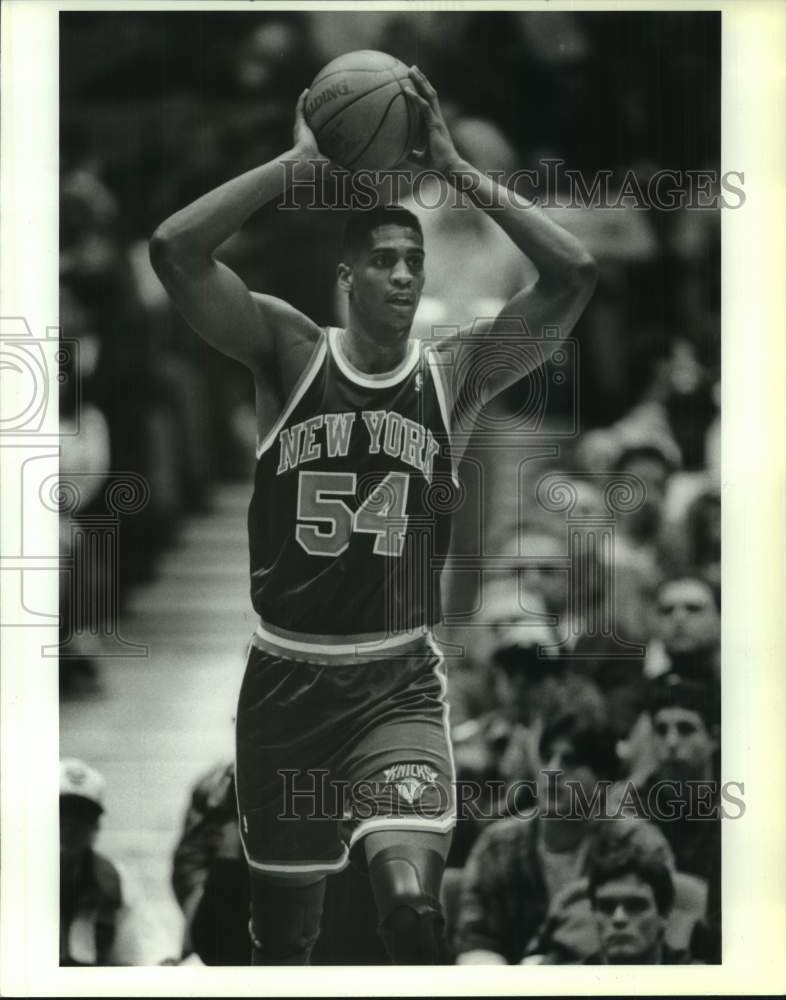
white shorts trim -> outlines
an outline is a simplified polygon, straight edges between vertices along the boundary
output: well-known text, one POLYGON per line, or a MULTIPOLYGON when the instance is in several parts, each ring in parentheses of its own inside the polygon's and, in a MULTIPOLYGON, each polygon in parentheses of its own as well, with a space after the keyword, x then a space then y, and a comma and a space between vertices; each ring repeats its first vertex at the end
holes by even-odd
POLYGON ((322 872, 329 873, 336 873, 341 871, 349 864, 349 849, 345 846, 341 857, 335 862, 308 862, 304 863, 292 862, 287 864, 267 863, 261 863, 253 860, 249 855, 243 842, 244 852, 248 866, 254 871, 276 874, 305 874, 322 872))
POLYGON ((456 817, 453 813, 436 819, 429 819, 416 817, 386 818, 380 818, 361 821, 351 834, 349 842, 351 848, 361 837, 379 830, 423 831, 439 833, 446 833, 456 825, 456 817))
POLYGON ((417 648, 430 645, 431 631, 426 627, 410 632, 388 635, 382 634, 370 640, 366 637, 358 636, 354 641, 352 636, 342 637, 345 641, 333 642, 331 637, 308 636, 304 635, 301 641, 261 623, 256 628, 255 635, 272 651, 283 650, 307 659, 311 656, 332 659, 350 658, 352 660, 383 655, 390 651, 407 647, 417 648))

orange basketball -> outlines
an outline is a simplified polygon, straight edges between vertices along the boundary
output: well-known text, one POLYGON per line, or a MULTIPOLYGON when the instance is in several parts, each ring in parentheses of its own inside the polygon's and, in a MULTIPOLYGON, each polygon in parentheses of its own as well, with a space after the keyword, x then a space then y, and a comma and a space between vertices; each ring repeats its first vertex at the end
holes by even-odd
POLYGON ((305 118, 316 137, 321 152, 342 166, 353 171, 390 169, 400 164, 412 150, 418 134, 419 112, 405 96, 403 85, 408 79, 408 67, 399 60, 385 53, 372 50, 357 50, 338 57, 324 67, 312 82, 305 104, 305 118))

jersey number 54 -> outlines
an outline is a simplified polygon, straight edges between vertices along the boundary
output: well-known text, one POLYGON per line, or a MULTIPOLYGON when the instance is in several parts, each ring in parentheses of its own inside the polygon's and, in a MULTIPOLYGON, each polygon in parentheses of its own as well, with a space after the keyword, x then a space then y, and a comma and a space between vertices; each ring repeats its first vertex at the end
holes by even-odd
POLYGON ((356 473, 301 471, 299 475, 298 490, 296 539, 307 553, 314 556, 335 557, 347 550, 354 532, 376 535, 372 552, 377 555, 398 557, 402 552, 408 517, 405 513, 409 486, 409 474, 401 472, 391 472, 372 491, 354 513, 340 496, 355 496, 357 488, 357 477, 356 473))

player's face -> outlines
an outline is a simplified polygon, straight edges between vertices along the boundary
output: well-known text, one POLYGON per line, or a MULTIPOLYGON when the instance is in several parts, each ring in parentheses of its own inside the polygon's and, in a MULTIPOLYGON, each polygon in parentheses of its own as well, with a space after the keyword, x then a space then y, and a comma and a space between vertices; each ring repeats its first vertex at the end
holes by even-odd
POLYGON ((380 330, 409 331, 421 296, 425 278, 423 244, 419 235, 413 228, 397 225, 382 225, 371 231, 365 248, 358 255, 352 264, 351 273, 350 306, 371 331, 380 330))
POLYGON ((659 634, 669 654, 687 654, 711 649, 718 643, 720 636, 720 616, 710 589, 702 581, 686 579, 665 584, 660 592, 657 607, 659 634))
POLYGON ((652 887, 634 873, 604 882, 597 887, 593 906, 602 949, 607 962, 614 964, 651 963, 663 936, 665 921, 658 911, 652 887))
POLYGON ((707 770, 710 766, 716 743, 699 714, 686 708, 675 706, 660 709, 652 718, 659 777, 675 780, 701 780, 706 777, 707 770))

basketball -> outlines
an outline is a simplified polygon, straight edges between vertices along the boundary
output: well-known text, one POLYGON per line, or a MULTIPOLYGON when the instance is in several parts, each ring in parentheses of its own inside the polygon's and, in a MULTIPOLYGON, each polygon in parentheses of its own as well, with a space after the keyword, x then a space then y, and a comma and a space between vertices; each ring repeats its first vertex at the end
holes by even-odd
POLYGON ((401 61, 385 53, 371 50, 359 50, 342 55, 326 65, 312 82, 305 105, 306 121, 314 133, 321 151, 341 166, 354 171, 362 169, 374 170, 389 169, 399 165, 410 153, 416 141, 420 116, 417 110, 406 97, 403 86, 408 79, 408 67, 401 61))

